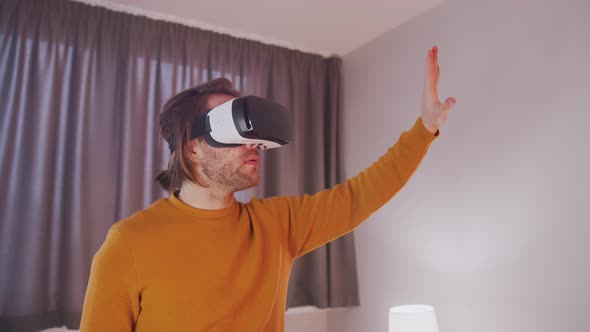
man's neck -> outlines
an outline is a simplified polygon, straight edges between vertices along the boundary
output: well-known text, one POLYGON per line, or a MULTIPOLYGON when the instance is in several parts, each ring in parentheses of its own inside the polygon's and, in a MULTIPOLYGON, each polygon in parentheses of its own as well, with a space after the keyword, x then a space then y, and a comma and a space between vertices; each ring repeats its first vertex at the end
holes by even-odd
POLYGON ((206 188, 191 182, 185 182, 182 187, 178 195, 178 198, 185 203, 193 207, 201 209, 214 210, 223 209, 229 206, 235 202, 235 197, 233 191, 224 190, 220 188, 210 187, 206 188))

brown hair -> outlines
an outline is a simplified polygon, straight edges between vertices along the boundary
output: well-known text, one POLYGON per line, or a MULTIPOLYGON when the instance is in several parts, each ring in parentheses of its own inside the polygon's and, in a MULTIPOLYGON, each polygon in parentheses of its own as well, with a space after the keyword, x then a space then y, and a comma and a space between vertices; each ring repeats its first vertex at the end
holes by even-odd
POLYGON ((224 78, 218 78, 189 89, 183 91, 171 98, 166 102, 159 116, 160 130, 162 136, 167 142, 172 153, 169 160, 167 169, 159 172, 155 179, 162 187, 170 192, 178 190, 186 180, 193 182, 198 183, 191 167, 191 161, 185 152, 187 144, 191 139, 192 123, 196 118, 206 112, 206 96, 219 93, 239 97, 240 93, 234 88, 229 80, 224 78))

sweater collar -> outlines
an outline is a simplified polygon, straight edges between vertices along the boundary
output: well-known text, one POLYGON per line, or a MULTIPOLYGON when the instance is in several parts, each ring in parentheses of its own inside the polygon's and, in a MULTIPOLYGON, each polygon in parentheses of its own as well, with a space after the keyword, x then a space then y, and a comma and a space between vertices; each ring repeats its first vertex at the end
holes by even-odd
POLYGON ((204 209, 197 208, 190 205, 181 200, 177 196, 178 192, 172 192, 168 200, 172 205, 183 212, 188 214, 205 218, 210 218, 212 219, 228 217, 233 214, 237 214, 238 208, 238 202, 234 201, 231 205, 225 208, 212 210, 204 209))

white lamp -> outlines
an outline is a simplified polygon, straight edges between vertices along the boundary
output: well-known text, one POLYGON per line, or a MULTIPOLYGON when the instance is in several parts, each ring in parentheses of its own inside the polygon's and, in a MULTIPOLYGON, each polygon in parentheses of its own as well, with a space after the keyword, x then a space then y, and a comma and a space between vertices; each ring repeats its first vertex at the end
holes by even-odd
POLYGON ((389 315, 389 332, 438 332, 438 326, 435 312, 433 306, 423 305, 404 305, 402 306, 391 307, 389 315))

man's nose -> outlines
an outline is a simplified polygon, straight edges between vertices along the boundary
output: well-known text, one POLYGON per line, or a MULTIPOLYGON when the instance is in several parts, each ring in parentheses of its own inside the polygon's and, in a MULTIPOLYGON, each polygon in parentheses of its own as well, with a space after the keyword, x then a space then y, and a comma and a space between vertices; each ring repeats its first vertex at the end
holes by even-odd
POLYGON ((247 149, 252 150, 257 149, 257 148, 259 144, 247 144, 245 145, 247 149))

